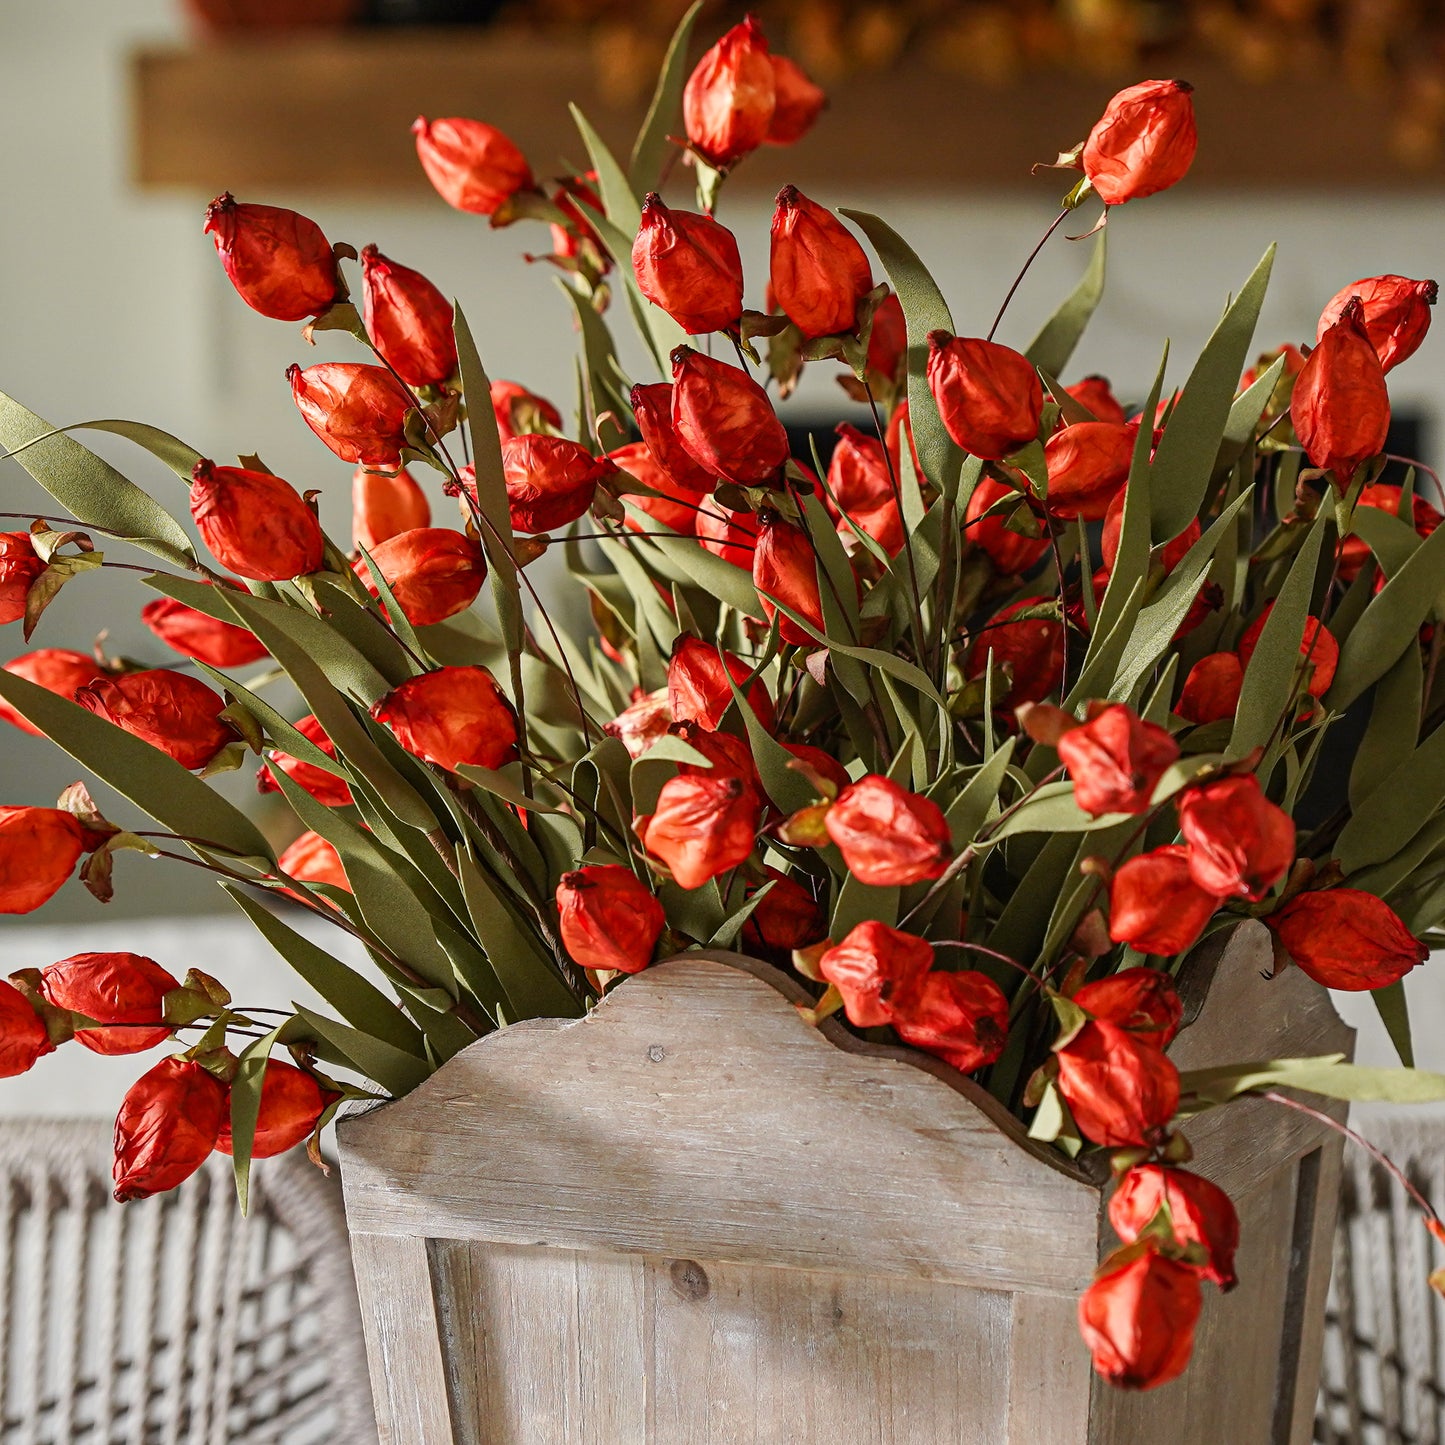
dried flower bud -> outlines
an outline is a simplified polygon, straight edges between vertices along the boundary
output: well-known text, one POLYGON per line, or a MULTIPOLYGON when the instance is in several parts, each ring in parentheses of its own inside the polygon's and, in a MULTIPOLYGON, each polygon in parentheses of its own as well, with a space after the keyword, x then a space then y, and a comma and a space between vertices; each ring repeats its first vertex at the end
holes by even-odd
MULTIPOLYGON (((1352 582, 1373 555, 1369 546, 1360 535, 1354 533, 1340 540, 1338 554, 1338 578, 1344 584, 1352 582)), ((1356 513, 1361 507, 1383 511, 1392 516, 1400 515, 1401 487, 1387 483, 1373 483, 1362 488, 1356 506, 1356 513)), ((1442 520, 1440 511, 1419 495, 1411 495, 1411 521, 1416 532, 1422 539, 1430 536, 1442 520)))
POLYGON ((336 847, 313 831, 305 831, 280 854, 277 865, 280 873, 296 881, 330 885, 348 892, 352 891, 336 847))
POLYGON ((807 339, 856 332, 858 304, 874 288, 870 265, 859 243, 833 213, 815 203, 790 184, 779 191, 771 225, 770 280, 774 301, 807 339))
POLYGON ((453 330, 453 308, 439 289, 421 273, 389 260, 372 244, 361 251, 363 315, 365 328, 378 352, 403 381, 412 387, 438 386, 449 379, 457 370, 457 353, 453 330))
POLYGON ((190 509, 205 544, 224 568, 252 581, 280 581, 317 571, 323 564, 325 540, 315 513, 289 483, 266 472, 215 465, 206 459, 196 462, 190 492, 190 509))
POLYGON ((1114 395, 1109 380, 1101 375, 1091 375, 1078 382, 1065 388, 1066 392, 1088 410, 1097 421, 1121 424, 1126 421, 1126 415, 1123 407, 1114 395))
POLYGON ((784 742, 783 747, 798 763, 803 764, 822 781, 832 786, 834 796, 850 785, 851 779, 845 767, 835 758, 816 746, 784 742))
POLYGON ((642 208, 640 226, 631 253, 632 264, 641 293, 666 313, 692 336, 736 328, 743 306, 743 271, 737 243, 731 231, 708 216, 668 208, 656 193, 649 193, 642 208))
POLYGON ((1191 166, 1198 143, 1189 83, 1177 80, 1149 80, 1127 88, 1115 95, 1088 137, 1080 157, 1083 171, 1102 201, 1110 207, 1165 190, 1182 179, 1191 166))
POLYGON ((395 471, 401 464, 401 449, 406 446, 405 421, 414 404, 404 387, 383 367, 356 363, 322 362, 303 369, 293 364, 286 373, 291 385, 293 399, 310 430, 344 462, 395 471))
POLYGON ((983 339, 954 337, 942 330, 929 333, 928 383, 946 429, 956 444, 972 455, 985 460, 1002 460, 1038 436, 1043 400, 1042 385, 1033 364, 1015 350, 983 339))
POLYGON ((533 175, 524 155, 503 132, 483 122, 459 117, 442 118, 431 121, 419 116, 412 126, 418 157, 428 178, 443 200, 460 211, 490 216, 518 191, 533 187, 533 175))
POLYGON ((95 952, 75 955, 40 970, 40 990, 51 1005, 117 1028, 78 1028, 74 1038, 83 1046, 101 1055, 119 1055, 146 1051, 168 1040, 173 1030, 164 1021, 164 995, 181 986, 173 975, 150 958, 130 952, 95 952))
POLYGON ((1068 425, 1055 432, 1045 445, 1045 459, 1048 472, 1048 509, 1052 515, 1068 521, 1079 517, 1093 522, 1104 518, 1116 496, 1121 495, 1129 474, 1138 428, 1136 424, 1095 421, 1068 425))
POLYGON ((1174 711, 1179 716, 1197 725, 1234 717, 1237 708, 1243 681, 1243 666, 1237 654, 1232 652, 1218 652, 1207 655, 1194 665, 1186 679, 1174 711))
MULTIPOLYGON (((728 677, 741 688, 752 673, 752 668, 734 655, 689 634, 682 634, 675 643, 668 670, 668 702, 674 721, 693 720, 709 731, 716 730, 734 699, 728 677)), ((774 709, 765 684, 759 677, 746 692, 747 701, 765 729, 771 732, 774 722, 774 709)))
POLYGON ((1119 867, 1112 878, 1110 901, 1110 935, 1113 941, 1126 943, 1145 954, 1172 957, 1193 946, 1221 904, 1221 896, 1201 889, 1191 873, 1188 849, 1181 845, 1166 845, 1131 859, 1119 867))
POLYGON ((448 666, 410 678, 373 705, 370 715, 390 728, 406 751, 450 770, 469 764, 495 770, 515 759, 518 734, 516 712, 488 670, 479 666, 448 666))
POLYGON ((906 320, 897 293, 890 292, 877 307, 872 317, 865 363, 867 371, 886 387, 898 385, 902 379, 907 357, 907 339, 906 320))
MULTIPOLYGON (((468 609, 475 600, 487 575, 484 551, 475 539, 454 529, 424 527, 402 532, 377 545, 370 556, 391 590, 401 611, 414 626, 434 625, 468 609)), ((368 571, 362 562, 357 567, 359 575, 368 571)))
POLYGON ((1356 281, 1342 289, 1326 306, 1318 322, 1317 341, 1322 341, 1326 333, 1337 321, 1351 298, 1357 296, 1361 301, 1366 332, 1378 355, 1383 371, 1387 372, 1414 354, 1422 342, 1430 326, 1432 308, 1437 301, 1438 287, 1434 280, 1414 280, 1396 275, 1381 275, 1356 281))
POLYGON ((755 789, 741 777, 704 774, 700 770, 670 779, 660 791, 654 813, 638 819, 634 826, 646 851, 665 863, 679 887, 692 890, 745 861, 752 854, 761 817, 761 802, 755 789))
POLYGON ((570 958, 582 968, 634 973, 648 967, 666 922, 663 908, 649 888, 626 867, 611 865, 591 865, 563 874, 556 891, 561 940, 570 958))
POLYGON ((796 62, 785 56, 770 55, 774 81, 775 102, 771 121, 764 139, 766 144, 778 146, 791 145, 802 139, 811 129, 827 103, 826 93, 813 82, 796 62))
POLYGON ((88 841, 82 824, 70 813, 60 809, 20 806, 0 807, 0 914, 30 913, 45 903, 68 880, 88 841))
POLYGON ((973 489, 966 508, 964 529, 971 542, 986 554, 1000 574, 1013 576, 1029 571, 1049 551, 1050 543, 1047 533, 1034 538, 1009 530, 1006 516, 999 514, 986 516, 988 509, 1006 497, 1022 498, 1023 494, 1006 483, 984 474, 973 489))
POLYGON ((1149 810, 1153 791, 1166 769, 1179 757, 1179 748, 1165 729, 1140 719, 1134 711, 1123 704, 1113 704, 1095 713, 1088 722, 1065 733, 1057 743, 1059 757, 1073 780, 1077 806, 1096 817, 1109 813, 1139 814, 1149 810))
POLYGON ((878 774, 868 774, 842 791, 828 810, 825 823, 829 837, 840 850, 850 872, 864 884, 881 887, 903 886, 938 878, 948 867, 954 851, 949 827, 941 810, 930 800, 878 774))
POLYGON ((1160 1140, 1180 1101, 1179 1071, 1160 1049, 1115 1024, 1090 1020, 1054 1054, 1058 1069, 1057 1086, 1084 1138, 1107 1147, 1154 1144, 1160 1140))
POLYGON ((811 634, 785 614, 779 614, 779 604, 796 613, 821 634, 825 632, 816 556, 810 540, 803 531, 769 513, 762 513, 758 519, 759 531, 750 560, 753 583, 758 592, 763 612, 770 623, 778 615, 779 635, 785 643, 812 647, 821 645, 811 634))
POLYGON ((166 753, 187 769, 204 768, 238 734, 220 717, 226 706, 224 699, 196 677, 167 669, 153 669, 98 679, 77 691, 74 700, 97 715, 166 753))
POLYGON ((1337 321, 1327 328, 1296 381, 1291 404, 1291 420, 1313 466, 1332 472, 1341 490, 1348 487, 1358 466, 1384 451, 1390 420, 1390 403, 1381 363, 1366 329, 1363 308, 1353 296, 1340 311, 1337 321))
MULTIPOLYGON (((607 457, 619 470, 660 495, 645 495, 626 488, 625 478, 618 483, 620 494, 655 522, 680 535, 695 535, 697 516, 706 495, 681 488, 657 462, 645 441, 626 444, 609 452, 607 457)), ((633 530, 644 530, 643 524, 629 515, 623 524, 633 530)))
POLYGON ((700 504, 697 520, 697 536, 702 547, 732 565, 751 571, 761 529, 756 514, 748 511, 734 512, 712 498, 707 498, 700 504))
POLYGON ((741 779, 756 791, 761 787, 750 746, 746 739, 732 734, 708 730, 695 721, 682 719, 669 727, 669 734, 679 738, 708 760, 706 766, 682 761, 677 765, 681 776, 733 776, 741 779))
MULTIPOLYGON (((1300 647, 1300 655, 1311 668, 1307 689, 1309 695, 1322 698, 1329 689, 1334 677, 1339 657, 1339 646, 1334 637, 1318 618, 1311 616, 1306 618, 1300 647)), ((1237 650, 1242 668, 1248 667, 1261 634, 1274 605, 1270 602, 1241 637, 1237 650)))
MULTIPOLYGON (((1114 495, 1105 513, 1100 548, 1105 573, 1111 573, 1116 561, 1122 534, 1127 487, 1121 487, 1114 495)), ((1166 576, 1171 573, 1203 533, 1199 521, 1195 516, 1180 534, 1155 550, 1153 555, 1166 576)))
POLYGON ((391 476, 358 467, 353 476, 352 492, 353 512, 353 539, 358 547, 372 552, 381 543, 403 532, 429 526, 431 521, 430 506, 423 491, 405 469, 391 476))
MULTIPOLYGON (((103 671, 92 656, 64 649, 40 649, 13 659, 4 665, 5 671, 44 688, 66 699, 72 699, 79 688, 103 676, 103 671)), ((34 736, 44 736, 43 732, 33 724, 4 699, 0 697, 0 721, 7 722, 34 736)))
POLYGON ((639 430, 653 460, 671 479, 674 484, 689 494, 705 496, 711 493, 717 479, 711 471, 694 458, 684 445, 673 423, 673 406, 674 386, 669 382, 633 386, 630 401, 639 430))
POLYGON ((224 193, 208 205, 203 233, 213 235, 218 255, 231 282, 245 303, 264 316, 283 321, 297 321, 325 312, 335 300, 340 286, 336 260, 331 246, 317 224, 293 210, 265 205, 237 203, 229 193, 224 193))
MULTIPOLYGON (((269 749, 266 755, 269 761, 260 768, 257 777, 257 789, 263 793, 279 791, 272 768, 279 769, 320 803, 329 807, 349 806, 353 800, 350 788, 345 779, 327 771, 316 765, 296 758, 278 749, 269 749)), ((331 759, 337 758, 335 746, 316 717, 308 713, 295 724, 297 730, 331 759)))
POLYGON ((195 1172, 212 1152, 228 1112, 229 1088, 196 1062, 172 1056, 159 1062, 131 1086, 121 1105, 115 1124, 113 1181, 115 1200, 123 1203, 171 1190, 195 1172))
POLYGON ((11 983, 0 979, 0 1078, 16 1077, 28 1071, 40 1057, 54 1051, 55 1046, 51 1039, 45 1022, 27 997, 11 983))
POLYGON ((603 725, 603 732, 621 741, 632 759, 638 759, 666 734, 674 720, 668 698, 668 688, 661 688, 650 693, 634 694, 634 701, 615 718, 603 725))
POLYGON ((878 438, 866 435, 850 424, 845 423, 836 428, 839 439, 830 459, 827 484, 832 495, 825 504, 838 522, 838 530, 846 539, 852 536, 848 521, 872 538, 892 557, 901 551, 905 541, 903 520, 884 445, 878 438))
POLYGON ((1289 815, 1266 799, 1254 774, 1222 778, 1187 790, 1179 804, 1180 830, 1189 846, 1189 868, 1196 885, 1219 896, 1259 901, 1286 874, 1295 857, 1295 825, 1289 815))
POLYGON ((1375 990, 1396 982, 1429 957, 1428 947, 1413 935, 1396 912, 1384 900, 1364 891, 1346 887, 1338 887, 1301 893, 1265 921, 1293 961, 1313 980, 1331 989, 1358 991, 1375 990))
POLYGON ((1151 1224, 1162 1208, 1167 1207, 1171 1237, 1178 1246, 1200 1245, 1208 1254, 1208 1263, 1201 1268, 1202 1277, 1229 1291, 1237 1281, 1234 1264, 1240 1233, 1238 1217, 1229 1195, 1210 1181, 1189 1171, 1156 1164, 1142 1164, 1125 1171, 1108 1203, 1108 1217, 1121 1242, 1129 1245, 1151 1224))
MULTIPOLYGON (((812 893, 799 882, 771 867, 764 870, 771 885, 758 901, 743 926, 742 937, 744 948, 751 955, 786 963, 794 952, 827 938, 827 921, 812 893)), ((751 899, 759 890, 752 887, 747 896, 751 899)))
POLYGON ((988 629, 981 632, 973 646, 965 669, 969 679, 983 677, 992 656, 994 665, 1008 669, 1011 680, 1008 690, 1003 697, 995 699, 995 707, 1004 712, 1016 711, 1022 703, 1042 701, 1059 687, 1062 676, 1064 641, 1063 627, 1057 620, 1041 617, 1015 619, 1017 614, 1047 604, 1053 599, 1036 596, 1022 599, 999 612, 988 629))
MULTIPOLYGON (((340 1095, 323 1087, 313 1074, 282 1060, 269 1059, 263 1076, 258 1111, 251 1150, 252 1159, 274 1157, 298 1145, 313 1133, 323 1113, 340 1095)), ((216 1150, 229 1156, 234 1152, 230 1115, 226 1110, 215 1146, 216 1150)))
POLYGON ((565 526, 583 516, 592 504, 599 483, 616 473, 617 467, 608 457, 595 457, 582 444, 563 437, 529 434, 502 443, 502 454, 511 521, 514 531, 529 534, 548 532, 565 526))
POLYGON ((21 620, 25 616, 27 598, 30 588, 46 568, 46 564, 36 551, 29 533, 21 531, 0 533, 0 624, 21 620))
POLYGON ((818 962, 818 974, 840 991, 848 1019, 857 1027, 872 1027, 893 1024, 901 1011, 915 1002, 934 963, 934 947, 921 938, 869 919, 855 926, 842 941, 823 953, 818 962))
MULTIPOLYGON (((141 620, 155 636, 175 651, 219 669, 235 667, 260 661, 268 655, 265 646, 246 628, 210 616, 173 599, 163 597, 148 603, 141 610, 141 620)), ((92 680, 102 674, 91 660, 92 680)))
POLYGON ((917 993, 894 1008, 894 1026, 902 1041, 935 1055, 965 1074, 994 1062, 1001 1054, 1007 1039, 1009 1001, 995 982, 978 971, 934 972, 927 973, 917 993))
POLYGON ((1092 1356, 1095 1371, 1109 1383, 1122 1388, 1147 1390, 1179 1377, 1189 1363, 1201 1301, 1200 1271, 1149 1248, 1139 1253, 1125 1252, 1121 1263, 1108 1262, 1078 1302, 1080 1330, 1092 1356))
POLYGON ((689 146, 719 171, 728 169, 768 140, 776 106, 776 80, 767 41, 758 22, 750 15, 727 32, 701 57, 685 85, 683 97, 683 120, 689 146))
POLYGON ((514 436, 548 428, 558 431, 562 429, 562 418, 554 405, 516 382, 500 380, 490 383, 490 399, 496 418, 500 438, 503 442, 514 436))
POLYGON ((764 389, 740 368, 706 356, 682 345, 671 353, 673 381, 672 423, 679 438, 691 457, 711 475, 745 486, 773 484, 789 456, 788 438, 764 389))
POLYGON ((1171 976, 1161 969, 1137 966, 1083 985, 1073 994, 1073 1002, 1094 1019, 1114 1024, 1131 1032, 1142 1042, 1164 1050, 1172 1041, 1182 1022, 1183 1008, 1171 976))

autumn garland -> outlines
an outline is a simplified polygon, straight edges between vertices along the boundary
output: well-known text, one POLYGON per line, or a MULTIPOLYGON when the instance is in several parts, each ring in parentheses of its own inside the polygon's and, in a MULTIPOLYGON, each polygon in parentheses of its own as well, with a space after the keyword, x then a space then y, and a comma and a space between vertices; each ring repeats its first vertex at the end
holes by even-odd
MULTIPOLYGON (((1445 914, 1442 800, 1438 510, 1406 483, 1383 483, 1389 371, 1425 339, 1435 284, 1387 275, 1350 283, 1326 306, 1313 350, 1286 346, 1239 379, 1268 266, 1245 286, 1183 389, 1130 415, 1101 376, 1058 382, 1099 294, 1102 249, 1077 293, 1024 354, 988 336, 959 336, 918 257, 877 217, 850 215, 889 267, 891 290, 840 217, 789 185, 773 214, 767 312, 747 310, 737 241, 712 212, 727 173, 760 145, 796 141, 817 119, 824 95, 747 20, 720 38, 683 83, 688 17, 627 175, 584 126, 594 172, 542 186, 510 138, 474 119, 418 120, 417 155, 443 198, 495 225, 544 220, 584 337, 579 440, 547 399, 483 373, 465 324, 431 280, 367 247, 357 256, 293 210, 217 199, 205 222, 236 291, 262 315, 355 335, 374 360, 293 366, 287 376, 301 418, 354 473, 352 554, 327 539, 307 496, 251 458, 221 466, 149 427, 120 428, 183 476, 208 563, 150 498, 7 398, 0 419, 9 450, 74 513, 0 536, 0 620, 33 629, 61 584, 104 561, 88 532, 109 533, 163 558, 143 622, 215 681, 51 647, 25 653, 0 671, 0 716, 65 748, 153 815, 163 831, 125 831, 103 818, 79 783, 54 808, 0 807, 0 912, 36 910, 76 871, 106 899, 115 855, 133 849, 208 868, 340 1017, 238 1006, 217 980, 125 952, 82 954, 0 984, 0 1073, 18 1075, 69 1038, 100 1053, 138 1053, 189 1029, 198 1039, 135 1083, 116 1119, 116 1198, 174 1188, 216 1148, 234 1153, 242 1194, 250 1161, 310 1141, 344 1098, 376 1096, 328 1066, 401 1094, 468 1042, 522 1016, 581 1012, 623 977, 695 945, 740 946, 809 982, 812 1021, 839 1012, 974 1075, 1046 1142, 1112 1151, 1111 1222, 1122 1243, 1080 1302, 1080 1324, 1099 1372, 1117 1385, 1152 1388, 1187 1364, 1204 1282, 1231 1287, 1239 1225, 1228 1197, 1190 1170, 1179 1116, 1277 1083, 1351 1099, 1386 1086, 1332 1058, 1181 1077, 1165 1051, 1183 1021, 1172 976, 1205 933, 1252 916, 1272 929, 1279 961, 1332 988, 1396 990, 1384 1008, 1403 1035, 1397 987, 1445 914), (793 456, 776 408, 805 366, 835 359, 872 429, 847 423, 821 476, 793 456), (1373 688, 1375 714, 1336 815, 1303 833, 1295 818, 1326 727, 1373 688), (306 831, 281 854, 194 776, 236 765, 260 753, 259 788, 284 794, 306 831), (524 568, 553 545, 588 589, 599 636, 588 644, 558 635, 524 568), (302 907, 360 940, 391 994, 298 936, 258 895, 302 907), (616 284, 667 381, 625 380, 601 318, 616 284), (669 207, 658 193, 678 101, 703 209, 669 207), (439 527, 406 461, 435 467, 464 524, 439 527), (1382 845, 1379 815, 1401 756, 1417 800, 1382 845), (285 673, 313 711, 290 721, 260 691, 285 673), (471 610, 490 580, 497 626, 471 610), (360 260, 359 310, 339 266, 360 260), (245 685, 226 670, 266 663, 245 685)), ((1091 198, 1114 210, 1182 179, 1197 145, 1188 85, 1151 80, 1124 90, 1061 165, 1083 173, 1044 240, 1091 198)))

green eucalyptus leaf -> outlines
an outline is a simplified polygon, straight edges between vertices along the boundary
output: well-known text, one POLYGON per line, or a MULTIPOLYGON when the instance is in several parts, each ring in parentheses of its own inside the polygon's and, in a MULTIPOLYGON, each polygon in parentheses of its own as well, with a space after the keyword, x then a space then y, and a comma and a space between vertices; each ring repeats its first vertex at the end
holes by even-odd
POLYGON ((1398 980, 1393 983, 1371 991, 1371 998, 1394 1046, 1401 1065, 1408 1069, 1414 1069, 1415 1062, 1408 1007, 1403 980, 1398 980))
POLYGON ((263 1082, 271 1051, 289 1019, 247 1046, 239 1056, 229 1092, 233 1172, 241 1215, 248 1212, 250 1170, 255 1133, 259 1117, 263 1082))
POLYGON ((689 73, 689 46, 695 22, 704 0, 695 0, 682 18, 672 36, 646 117, 635 141, 629 164, 629 181, 632 194, 638 198, 658 187, 662 170, 671 150, 670 134, 674 132, 679 118, 683 88, 689 73))
POLYGON ((1436 814, 1445 795, 1445 728, 1438 728, 1416 749, 1402 757, 1370 794, 1356 807, 1335 842, 1334 855, 1347 875, 1394 857, 1436 814))
POLYGON ((1350 530, 1366 543, 1377 560, 1386 577, 1393 577, 1422 544, 1422 539, 1411 524, 1380 508, 1371 506, 1359 506, 1354 509, 1350 530))
POLYGON ((1247 1063, 1180 1074, 1181 1093, 1194 1096, 1207 1105, 1225 1103, 1241 1094, 1280 1087, 1352 1102, 1423 1103, 1445 1101, 1445 1075, 1413 1069, 1367 1067, 1348 1063, 1341 1055, 1247 1063))
POLYGON ((1402 759, 1409 757, 1416 748, 1422 707, 1424 668, 1419 648, 1408 648, 1376 685, 1369 722, 1356 751, 1349 777, 1349 802, 1356 809, 1381 785, 1402 759))
POLYGON ((298 1005, 297 1014, 309 1031, 328 1044, 358 1072, 396 1098, 412 1091, 433 1072, 430 1064, 371 1035, 298 1005))
POLYGON ((107 419, 76 424, 65 430, 94 430, 118 435, 139 445, 167 466, 172 472, 189 486, 195 465, 202 459, 201 454, 188 444, 160 429, 146 424, 120 419, 107 419))

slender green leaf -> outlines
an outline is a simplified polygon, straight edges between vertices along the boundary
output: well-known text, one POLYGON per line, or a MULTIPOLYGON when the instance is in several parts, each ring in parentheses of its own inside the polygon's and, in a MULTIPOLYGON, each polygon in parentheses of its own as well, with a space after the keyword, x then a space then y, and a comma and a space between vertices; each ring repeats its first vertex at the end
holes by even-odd
POLYGON ((694 25, 704 0, 695 0, 682 18, 672 36, 646 117, 635 141, 629 164, 629 180, 632 193, 639 198, 659 186, 664 163, 670 152, 669 135, 677 132, 683 88, 689 73, 688 51, 694 25))
POLYGON ((146 424, 120 419, 107 419, 76 424, 66 430, 96 430, 118 435, 139 445, 166 465, 172 472, 189 486, 196 463, 202 459, 201 454, 188 444, 160 429, 146 424))
POLYGON ((233 1172, 241 1215, 247 1215, 249 1200, 249 1179, 255 1133, 259 1117, 262 1087, 271 1051, 289 1020, 287 1020, 247 1046, 239 1056, 230 1089, 230 1116, 233 1172))
POLYGON ((1402 760, 1413 754, 1417 741, 1421 714, 1424 673, 1422 657, 1419 648, 1408 648, 1376 685, 1369 722, 1356 751, 1349 778, 1349 802, 1356 809, 1379 787, 1402 760))
POLYGON ((393 1096, 400 1097, 410 1092, 433 1073, 430 1064, 379 1039, 299 1005, 296 1013, 307 1028, 343 1056, 354 1069, 393 1096))
POLYGON ((1371 998, 1391 1040, 1401 1064, 1408 1069, 1414 1069, 1415 1062, 1408 1007, 1403 980, 1398 980, 1393 983, 1371 991, 1371 998))
POLYGON ((1345 1062, 1343 1054, 1319 1057, 1276 1060, 1181 1073, 1180 1090, 1208 1104, 1222 1104, 1241 1094, 1280 1087, 1353 1102, 1423 1103, 1445 1101, 1445 1075, 1414 1069, 1367 1067, 1345 1062))
POLYGON ((1402 757, 1364 801, 1357 806, 1336 840, 1334 855, 1347 875, 1391 858, 1417 834, 1436 813, 1445 794, 1445 728, 1438 728, 1414 751, 1402 757))

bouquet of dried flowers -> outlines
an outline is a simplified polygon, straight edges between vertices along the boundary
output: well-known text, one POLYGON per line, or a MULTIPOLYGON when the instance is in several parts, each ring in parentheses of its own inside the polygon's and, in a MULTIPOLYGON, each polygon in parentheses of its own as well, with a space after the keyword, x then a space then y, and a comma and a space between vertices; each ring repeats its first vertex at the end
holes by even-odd
POLYGON ((581 338, 575 418, 516 382, 490 379, 466 321, 430 280, 368 247, 358 254, 294 211, 218 198, 205 222, 239 297, 266 316, 352 334, 368 358, 291 367, 292 400, 324 448, 355 468, 352 549, 326 536, 308 493, 248 457, 225 466, 140 423, 89 423, 141 446, 182 479, 200 544, 160 504, 73 438, 0 396, 0 442, 69 512, 0 536, 0 619, 33 632, 60 586, 105 562, 95 539, 148 552, 146 625, 187 663, 145 667, 47 646, 0 670, 4 718, 52 740, 155 821, 144 831, 110 823, 78 783, 55 806, 0 807, 0 912, 36 910, 73 874, 106 899, 116 858, 130 850, 205 867, 331 1010, 238 1008, 220 981, 124 952, 81 955, 0 983, 0 1072, 18 1074, 66 1041, 109 1054, 190 1040, 132 1086, 116 1120, 116 1196, 127 1200, 176 1186, 216 1147, 232 1153, 243 1198, 250 1161, 311 1140, 343 1099, 403 1094, 466 1045, 523 1017, 581 1015, 630 974, 696 946, 737 949, 796 971, 823 1017, 933 1053, 1018 1114, 1034 1138, 1069 1153, 1107 1150, 1119 1179, 1109 1215, 1123 1245, 1081 1301, 1081 1326, 1100 1373, 1122 1386, 1157 1386, 1186 1365, 1203 1282, 1230 1287, 1238 1226, 1228 1197, 1189 1169, 1181 1119, 1238 1095, 1445 1098, 1445 1078, 1318 1058, 1180 1074, 1166 1051, 1183 1015, 1173 978, 1201 938, 1261 918, 1289 966, 1332 988, 1372 990, 1408 1065, 1402 977, 1424 959, 1445 913, 1445 541, 1435 474, 1409 463, 1387 481, 1388 374, 1425 339, 1435 283, 1385 275, 1349 283, 1324 309, 1312 350, 1287 345, 1246 369, 1272 256, 1246 280, 1180 388, 1126 407, 1098 375, 1064 383, 1104 279, 1105 219, 1185 176, 1197 143, 1188 85, 1151 80, 1124 90, 1061 165, 1080 175, 1044 240, 1081 207, 1102 206, 1085 274, 1054 317, 1022 351, 997 340, 1009 296, 985 336, 960 328, 917 254, 878 216, 828 210, 791 185, 777 197, 766 308, 748 310, 737 242, 716 213, 726 176, 758 146, 793 141, 817 119, 823 94, 747 20, 687 67, 688 15, 626 167, 577 116, 592 170, 541 184, 511 139, 475 119, 418 120, 417 153, 443 199, 492 223, 545 222, 581 338), (805 366, 833 367, 865 425, 842 424, 830 461, 794 455, 777 410, 805 366), (205 779, 252 756, 305 831, 282 853, 205 779), (557 629, 527 567, 554 548, 591 601, 594 637, 557 629), (605 318, 616 291, 656 371, 633 385, 605 318), (366 971, 333 957, 287 919, 300 909, 360 942, 366 971), (1321 776, 1322 744, 1340 717, 1368 714, 1348 766, 1321 776), (683 157, 697 184, 698 210, 666 203, 658 191, 683 157), (285 678, 305 704, 299 721, 268 699, 285 678), (341 263, 360 262, 355 300, 341 263))

